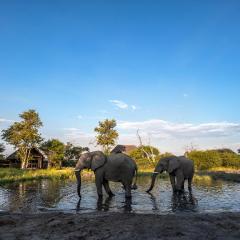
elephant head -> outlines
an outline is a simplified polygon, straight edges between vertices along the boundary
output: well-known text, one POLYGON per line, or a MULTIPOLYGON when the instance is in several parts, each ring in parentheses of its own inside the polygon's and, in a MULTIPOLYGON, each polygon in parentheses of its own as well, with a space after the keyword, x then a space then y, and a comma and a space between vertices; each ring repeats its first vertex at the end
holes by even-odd
POLYGON ((154 171, 152 175, 152 179, 150 187, 147 191, 148 192, 149 192, 153 189, 155 182, 156 178, 158 174, 163 172, 166 171, 170 174, 178 168, 180 167, 180 163, 178 157, 174 156, 168 156, 170 157, 165 157, 161 159, 160 160, 156 166, 154 171))
POLYGON ((81 197, 80 190, 81 192, 81 176, 80 174, 83 169, 90 169, 95 172, 96 170, 104 165, 106 161, 106 156, 100 151, 96 151, 94 152, 88 152, 81 154, 81 155, 76 165, 75 169, 75 173, 77 180, 77 188, 78 196, 81 197))

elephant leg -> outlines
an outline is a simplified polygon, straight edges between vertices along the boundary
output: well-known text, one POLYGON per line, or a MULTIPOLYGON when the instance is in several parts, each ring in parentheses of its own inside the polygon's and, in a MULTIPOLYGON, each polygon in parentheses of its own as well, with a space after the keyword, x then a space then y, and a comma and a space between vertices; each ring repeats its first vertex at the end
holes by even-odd
POLYGON ((191 194, 192 191, 192 178, 188 178, 188 189, 191 194))
POLYGON ((126 197, 127 198, 131 198, 132 197, 131 192, 131 185, 132 184, 126 186, 125 198, 126 197))
POLYGON ((102 174, 101 174, 97 172, 96 171, 95 178, 95 182, 97 190, 98 196, 100 198, 102 198, 103 195, 102 191, 103 179, 102 174))
POLYGON ((178 192, 182 192, 182 187, 184 183, 184 178, 183 174, 181 170, 180 170, 176 172, 176 178, 177 182, 176 185, 176 189, 178 192))
POLYGON ((104 180, 103 183, 103 185, 107 194, 110 196, 114 196, 114 195, 111 190, 109 186, 109 182, 106 180, 104 180))
POLYGON ((184 188, 185 178, 182 183, 181 189, 184 193, 184 188))
POLYGON ((176 190, 175 179, 175 175, 170 174, 169 177, 170 175, 170 180, 172 187, 173 192, 177 191, 176 190))
POLYGON ((127 198, 131 198, 131 184, 124 184, 125 188, 125 197, 127 198))

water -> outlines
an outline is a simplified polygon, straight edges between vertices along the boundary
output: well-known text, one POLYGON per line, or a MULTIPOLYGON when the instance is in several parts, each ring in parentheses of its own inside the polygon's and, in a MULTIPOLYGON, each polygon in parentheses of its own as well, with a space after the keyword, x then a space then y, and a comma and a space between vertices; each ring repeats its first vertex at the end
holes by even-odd
POLYGON ((236 211, 240 212, 240 191, 239 184, 232 182, 216 181, 198 182, 193 184, 193 194, 189 195, 187 191, 183 196, 173 196, 170 184, 168 179, 158 179, 151 195, 145 192, 150 184, 150 177, 139 177, 138 186, 138 190, 132 191, 132 200, 125 200, 125 193, 120 183, 111 183, 110 186, 115 195, 113 198, 109 198, 105 194, 102 201, 98 201, 95 184, 90 180, 82 182, 82 197, 80 202, 76 192, 76 181, 64 180, 53 181, 49 180, 34 181, 14 184, 4 185, 4 187, 0 187, 0 211, 23 212, 29 213, 30 212, 55 211, 61 210, 67 212, 89 212, 100 211, 123 212, 148 213, 162 214, 188 212, 213 212, 236 211))

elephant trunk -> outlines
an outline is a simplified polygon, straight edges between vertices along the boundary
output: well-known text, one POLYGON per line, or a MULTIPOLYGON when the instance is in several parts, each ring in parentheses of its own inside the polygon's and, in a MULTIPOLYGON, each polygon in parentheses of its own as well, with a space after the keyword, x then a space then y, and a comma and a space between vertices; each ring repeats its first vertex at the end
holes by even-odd
POLYGON ((152 175, 152 179, 150 187, 146 192, 148 192, 148 193, 153 189, 157 175, 158 175, 158 172, 154 172, 152 175))
POLYGON ((81 170, 75 170, 75 174, 77 181, 77 192, 80 199, 81 197, 81 192, 80 194, 81 190, 81 174, 80 176, 81 170))

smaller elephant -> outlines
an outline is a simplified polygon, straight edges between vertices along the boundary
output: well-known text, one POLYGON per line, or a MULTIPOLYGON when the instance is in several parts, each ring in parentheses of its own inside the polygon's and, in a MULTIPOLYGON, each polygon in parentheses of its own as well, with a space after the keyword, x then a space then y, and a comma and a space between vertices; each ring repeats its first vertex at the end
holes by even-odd
POLYGON ((194 165, 193 161, 183 156, 178 157, 174 156, 168 156, 170 157, 165 157, 163 158, 158 162, 152 175, 152 179, 150 188, 146 191, 149 192, 153 189, 157 175, 162 172, 166 170, 169 174, 170 180, 172 186, 173 192, 183 192, 184 190, 184 181, 188 179, 188 188, 190 193, 192 191, 192 187, 191 187, 194 174, 194 165))

